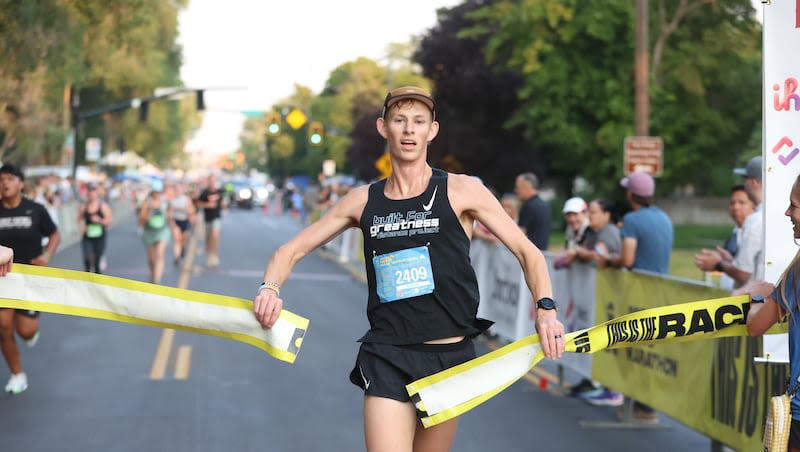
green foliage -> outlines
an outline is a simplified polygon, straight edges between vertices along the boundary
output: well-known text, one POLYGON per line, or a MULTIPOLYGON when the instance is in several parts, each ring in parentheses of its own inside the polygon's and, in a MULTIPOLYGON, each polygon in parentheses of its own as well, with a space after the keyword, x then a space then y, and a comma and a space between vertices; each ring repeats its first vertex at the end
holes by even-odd
MULTIPOLYGON (((461 32, 462 36, 489 36, 485 55, 493 65, 519 71, 525 80, 518 93, 521 105, 507 125, 525 127, 525 137, 537 144, 549 166, 549 177, 569 182, 578 174, 589 180, 599 194, 613 193, 622 171, 621 145, 625 137, 633 134, 634 11, 632 2, 625 0, 572 0, 557 2, 544 0, 494 1, 470 16, 478 24, 461 32)), ((685 12, 677 2, 660 2, 650 9, 650 62, 658 71, 651 74, 651 135, 662 136, 665 144, 665 175, 659 182, 659 191, 664 194, 677 185, 694 184, 700 194, 727 186, 733 181, 729 170, 721 182, 707 176, 721 163, 731 169, 750 143, 760 117, 760 26, 754 18, 749 0, 708 3, 698 1, 688 2, 685 12), (672 33, 665 26, 677 16, 680 20, 672 33), (661 47, 655 55, 655 43, 661 47)))
MULTIPOLYGON (((14 159, 26 164, 41 163, 59 163, 61 145, 69 127, 69 109, 65 92, 71 86, 77 88, 81 99, 80 111, 84 111, 132 98, 150 96, 156 86, 180 86, 181 50, 176 44, 178 9, 186 6, 186 0, 91 0, 76 2, 49 0, 12 1, 0 0, 1 31, 4 38, 0 44, 0 55, 5 63, 0 68, 0 98, 19 114, 0 123, 5 135, 14 137, 19 145, 14 159)), ((124 136, 129 148, 137 151, 154 163, 164 163, 181 154, 187 131, 197 123, 196 113, 183 107, 180 102, 163 102, 150 104, 149 121, 141 125, 135 113, 123 111, 87 121, 81 128, 83 138, 91 136, 103 138, 105 151, 115 149, 118 136, 124 136)), ((78 143, 78 159, 82 157, 81 139, 78 143)))

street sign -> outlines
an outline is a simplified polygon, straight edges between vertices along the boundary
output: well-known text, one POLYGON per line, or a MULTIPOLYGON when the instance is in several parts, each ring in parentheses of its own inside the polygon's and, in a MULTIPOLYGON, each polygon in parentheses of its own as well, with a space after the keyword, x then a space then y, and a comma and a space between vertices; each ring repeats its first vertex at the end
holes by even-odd
POLYGON ((659 137, 634 136, 625 138, 623 149, 623 158, 624 174, 627 175, 634 171, 643 171, 649 173, 655 177, 661 176, 663 171, 663 140, 659 137))
POLYGON ((295 130, 299 129, 301 127, 305 124, 307 120, 307 116, 303 112, 303 111, 297 108, 295 108, 287 115, 286 120, 287 124, 295 130))
POLYGON ((388 152, 385 152, 381 157, 376 160, 375 164, 375 168, 381 173, 379 177, 380 179, 384 179, 389 177, 392 173, 392 169, 391 160, 388 152))
POLYGON ((87 138, 85 144, 85 155, 86 161, 91 162, 95 162, 99 160, 101 151, 102 141, 100 138, 87 138))

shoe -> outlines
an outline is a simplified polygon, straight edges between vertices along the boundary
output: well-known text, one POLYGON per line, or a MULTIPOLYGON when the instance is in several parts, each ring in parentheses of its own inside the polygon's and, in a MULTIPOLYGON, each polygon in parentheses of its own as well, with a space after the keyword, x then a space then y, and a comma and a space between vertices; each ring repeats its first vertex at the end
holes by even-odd
POLYGON ((588 392, 596 392, 597 389, 602 389, 595 385, 591 380, 584 378, 578 384, 571 387, 569 394, 571 397, 575 397, 580 396, 588 392))
POLYGON ((590 404, 596 406, 610 406, 617 407, 623 405, 624 401, 624 397, 622 394, 608 389, 604 389, 602 393, 594 397, 587 397, 583 399, 590 404))
POLYGON ((35 334, 29 339, 25 340, 26 345, 28 348, 32 348, 37 344, 40 337, 40 332, 37 330, 35 334))
POLYGON ((16 374, 12 374, 5 388, 5 392, 15 394, 19 394, 25 391, 28 386, 26 374, 23 372, 16 374))
MULTIPOLYGON (((630 422, 644 424, 658 424, 659 422, 658 417, 656 412, 652 410, 644 410, 636 406, 634 406, 631 413, 631 417, 628 421, 630 422)), ((616 410, 616 414, 619 420, 625 421, 624 416, 624 410, 622 406, 616 410)))
POLYGON ((575 397, 588 401, 590 399, 596 398, 602 396, 606 390, 602 386, 594 389, 590 389, 577 394, 575 397))
POLYGON ((207 266, 211 268, 217 267, 219 264, 219 260, 217 256, 215 255, 209 255, 207 259, 207 266))

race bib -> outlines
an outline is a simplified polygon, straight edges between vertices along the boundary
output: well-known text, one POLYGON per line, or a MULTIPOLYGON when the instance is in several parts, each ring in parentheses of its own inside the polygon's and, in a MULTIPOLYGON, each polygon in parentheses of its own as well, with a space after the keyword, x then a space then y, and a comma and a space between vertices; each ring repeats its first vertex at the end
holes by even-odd
POLYGON ((100 224, 88 224, 86 228, 86 237, 91 238, 100 238, 103 234, 103 226, 100 224))
POLYGON ((376 289, 381 302, 386 303, 432 293, 435 287, 429 252, 427 247, 423 246, 372 257, 376 276, 376 289))
POLYGON ((149 220, 148 221, 148 225, 150 228, 157 229, 163 228, 165 226, 166 222, 164 215, 160 214, 156 214, 152 216, 151 216, 149 220))

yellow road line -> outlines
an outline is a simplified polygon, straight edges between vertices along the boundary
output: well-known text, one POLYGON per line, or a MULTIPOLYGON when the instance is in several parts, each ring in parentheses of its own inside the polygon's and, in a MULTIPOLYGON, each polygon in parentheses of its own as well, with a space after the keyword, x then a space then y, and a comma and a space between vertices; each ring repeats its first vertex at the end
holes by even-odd
POLYGON ((175 330, 171 329, 164 329, 158 346, 156 352, 150 373, 150 380, 159 380, 163 379, 166 372, 167 363, 168 363, 174 336, 175 330))
MULTIPOLYGON (((171 329, 164 329, 156 351, 150 374, 150 380, 160 380, 164 378, 169 359, 174 338, 175 331, 171 329)), ((194 252, 198 238, 198 228, 194 228, 188 244, 178 283, 178 288, 185 289, 188 287, 189 278, 194 257, 194 252)), ((191 348, 183 345, 178 351, 175 373, 175 379, 184 379, 188 378, 191 352, 191 348), (181 352, 185 347, 189 348, 188 355, 185 350, 182 358, 181 352)))
POLYGON ((191 362, 191 356, 192 350, 191 346, 183 345, 178 348, 176 359, 174 377, 177 380, 184 380, 188 379, 191 362))

